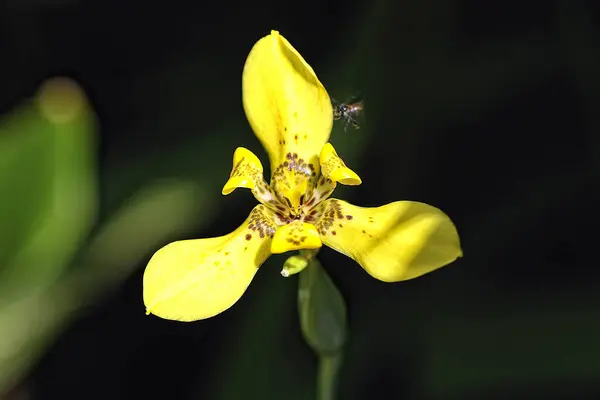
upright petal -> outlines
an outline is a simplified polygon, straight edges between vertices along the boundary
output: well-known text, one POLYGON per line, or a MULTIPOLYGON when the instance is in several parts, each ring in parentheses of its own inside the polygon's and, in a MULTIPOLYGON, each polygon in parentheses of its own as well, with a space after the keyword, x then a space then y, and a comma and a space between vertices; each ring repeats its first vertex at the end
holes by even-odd
POLYGON ((321 218, 316 225, 324 244, 354 259, 373 277, 386 282, 394 282, 413 279, 446 265, 462 255, 458 233, 453 223, 441 210, 423 203, 407 201, 399 201, 375 208, 358 207, 337 199, 330 199, 323 202, 321 218))
POLYGON ((166 319, 185 321, 191 321, 209 318, 229 309, 244 293, 258 269, 269 256, 271 241, 275 231, 271 211, 263 205, 259 205, 253 209, 247 220, 233 232, 227 235, 214 238, 177 241, 167 245, 156 252, 147 265, 143 280, 143 297, 147 312, 166 319))
POLYGON ((338 182, 344 185, 355 186, 360 185, 362 182, 360 178, 356 173, 346 166, 342 159, 338 155, 331 143, 325 144, 320 153, 320 162, 322 175, 327 179, 337 183, 338 182))
POLYGON ((297 154, 299 158, 312 165, 318 170, 319 166, 318 159, 320 150, 329 138, 333 122, 333 113, 330 99, 325 89, 310 66, 289 42, 275 30, 269 35, 262 38, 253 47, 245 63, 242 80, 243 92, 243 103, 247 118, 253 130, 269 154, 272 173, 286 160, 286 154, 297 154))
POLYGON ((264 204, 273 204, 277 203, 277 198, 274 194, 270 186, 265 183, 263 176, 263 168, 262 164, 256 155, 246 148, 238 147, 234 153, 232 170, 229 178, 222 189, 222 195, 228 195, 237 188, 247 188, 251 190, 257 200, 264 204))

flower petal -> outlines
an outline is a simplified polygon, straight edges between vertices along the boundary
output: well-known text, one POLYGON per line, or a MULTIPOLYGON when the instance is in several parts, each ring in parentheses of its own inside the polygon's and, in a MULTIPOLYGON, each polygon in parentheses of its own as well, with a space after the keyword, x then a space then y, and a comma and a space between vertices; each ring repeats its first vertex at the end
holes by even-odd
POLYGON ((316 249, 322 247, 321 239, 317 230, 314 225, 297 220, 296 220, 288 224, 280 227, 279 227, 276 232, 271 243, 271 252, 274 254, 279 254, 289 251, 305 249, 316 249))
POLYGON ((359 176, 353 171, 347 167, 343 161, 338 155, 331 143, 325 144, 320 153, 320 162, 322 175, 334 182, 338 182, 344 185, 349 185, 351 186, 360 185, 362 182, 359 176))
POLYGON ((323 204, 322 217, 316 225, 324 244, 354 259, 373 277, 386 282, 402 281, 418 277, 450 263, 462 255, 458 234, 453 223, 441 210, 423 203, 407 201, 399 201, 375 208, 358 207, 337 199, 328 199, 323 204))
POLYGON ((275 231, 271 211, 263 205, 259 205, 253 209, 247 220, 233 232, 227 235, 214 238, 178 241, 169 244, 157 251, 150 260, 144 273, 143 284, 143 296, 147 311, 162 318, 183 321, 192 321, 212 317, 230 308, 244 293, 258 269, 270 254, 271 240, 275 231))
POLYGON ((330 98, 313 70, 287 40, 276 31, 272 31, 270 35, 262 38, 254 45, 245 63, 242 80, 243 103, 246 115, 253 130, 269 154, 272 174, 284 161, 287 154, 297 154, 299 158, 318 169, 318 157, 322 147, 328 141, 333 122, 333 112, 330 98))
POLYGON ((222 190, 222 195, 228 195, 237 188, 246 188, 250 189, 258 201, 264 204, 271 203, 278 200, 268 184, 264 181, 263 174, 263 168, 262 164, 256 155, 246 148, 238 147, 234 153, 232 170, 229 178, 222 190))

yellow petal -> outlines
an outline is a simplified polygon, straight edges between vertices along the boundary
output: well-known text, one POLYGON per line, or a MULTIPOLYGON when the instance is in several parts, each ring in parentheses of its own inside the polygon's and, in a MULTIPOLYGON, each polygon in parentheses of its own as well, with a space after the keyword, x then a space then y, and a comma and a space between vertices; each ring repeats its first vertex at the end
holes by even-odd
POLYGON ((320 159, 321 171, 324 177, 329 179, 334 182, 338 182, 344 185, 360 185, 362 182, 359 176, 353 171, 347 167, 343 161, 338 155, 333 146, 329 143, 326 143, 320 153, 320 159))
POLYGON ((247 220, 233 232, 227 235, 214 238, 178 241, 169 244, 157 251, 150 260, 144 273, 143 284, 143 297, 147 312, 166 319, 185 321, 192 321, 212 317, 230 308, 244 293, 258 269, 270 254, 270 247, 275 228, 273 224, 271 211, 263 205, 259 205, 253 209, 247 220))
POLYGON ((330 99, 325 89, 310 66, 285 38, 276 31, 272 31, 270 35, 262 38, 254 45, 245 63, 242 80, 243 103, 246 115, 254 132, 269 154, 272 174, 286 160, 287 154, 297 154, 298 158, 311 165, 318 171, 318 157, 322 147, 327 141, 330 135, 333 122, 333 113, 330 99))
POLYGON ((273 238, 271 245, 271 252, 274 254, 278 254, 293 250, 310 249, 320 248, 322 245, 320 237, 318 232, 314 225, 297 220, 278 228, 273 238))
POLYGON ((263 179, 263 167, 257 156, 249 150, 239 146, 234 153, 232 170, 229 178, 222 190, 222 195, 228 195, 237 188, 249 188, 260 203, 266 204, 277 199, 270 188, 263 179))
POLYGON ((255 187, 257 182, 263 180, 263 168, 262 164, 256 155, 246 148, 238 147, 234 153, 233 160, 233 165, 229 180, 227 181, 222 190, 222 195, 227 195, 234 191, 237 188, 241 187, 251 189, 255 187))
POLYGON ((373 277, 386 282, 402 281, 418 277, 448 264, 462 255, 458 233, 453 223, 441 210, 423 203, 407 201, 399 201, 375 208, 358 207, 337 199, 328 199, 323 204, 324 209, 321 219, 316 225, 324 244, 354 259, 373 277))

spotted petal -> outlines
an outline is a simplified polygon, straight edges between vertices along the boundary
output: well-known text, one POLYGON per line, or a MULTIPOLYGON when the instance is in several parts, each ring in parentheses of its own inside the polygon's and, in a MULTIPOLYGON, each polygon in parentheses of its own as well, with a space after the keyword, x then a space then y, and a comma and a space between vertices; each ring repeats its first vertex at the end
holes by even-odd
POLYGON ((395 282, 416 278, 450 263, 462 255, 458 233, 452 221, 439 209, 423 203, 407 201, 399 201, 375 208, 358 207, 337 199, 328 199, 323 204, 323 215, 316 225, 324 244, 354 259, 373 277, 386 282, 395 282))
POLYGON ((265 206, 259 205, 253 209, 247 220, 233 232, 227 235, 214 238, 177 241, 167 245, 156 252, 147 265, 143 280, 143 297, 147 312, 166 319, 184 321, 191 321, 209 318, 227 310, 243 295, 258 269, 269 256, 271 241, 275 231, 271 213, 265 206))
POLYGON ((320 153, 320 162, 322 175, 326 178, 334 182, 352 186, 360 185, 362 182, 360 178, 356 173, 346 166, 342 159, 338 155, 336 151, 331 143, 325 144, 320 153))
POLYGON ((314 249, 320 248, 322 244, 319 234, 314 225, 304 222, 296 220, 277 229, 271 244, 271 252, 274 254, 278 254, 293 250, 314 249))
POLYGON ((274 201, 276 197, 269 186, 264 180, 263 175, 263 168, 262 164, 256 155, 246 148, 238 147, 234 153, 232 170, 229 178, 222 189, 222 195, 228 195, 237 188, 246 188, 250 189, 258 201, 264 204, 274 201))
POLYGON ((262 38, 253 47, 245 63, 242 81, 243 103, 247 118, 254 132, 269 154, 272 174, 285 160, 287 154, 295 154, 306 163, 318 169, 319 152, 330 136, 333 120, 333 113, 330 99, 325 89, 310 66, 289 42, 275 30, 269 35, 262 38))

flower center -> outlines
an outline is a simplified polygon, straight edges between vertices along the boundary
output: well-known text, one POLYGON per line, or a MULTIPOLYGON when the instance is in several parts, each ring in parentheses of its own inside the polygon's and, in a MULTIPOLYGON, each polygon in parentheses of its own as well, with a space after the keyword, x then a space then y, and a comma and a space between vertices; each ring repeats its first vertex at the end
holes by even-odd
POLYGON ((310 222, 318 218, 317 206, 330 195, 335 186, 332 181, 323 177, 318 173, 319 169, 318 160, 314 163, 308 162, 301 158, 295 153, 287 153, 285 161, 276 168, 272 175, 271 184, 278 201, 271 202, 275 207, 278 216, 283 224, 296 220, 310 222))

